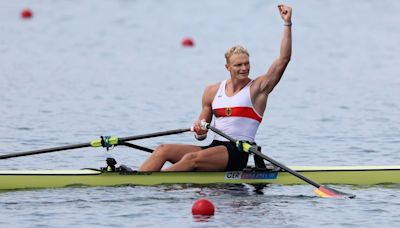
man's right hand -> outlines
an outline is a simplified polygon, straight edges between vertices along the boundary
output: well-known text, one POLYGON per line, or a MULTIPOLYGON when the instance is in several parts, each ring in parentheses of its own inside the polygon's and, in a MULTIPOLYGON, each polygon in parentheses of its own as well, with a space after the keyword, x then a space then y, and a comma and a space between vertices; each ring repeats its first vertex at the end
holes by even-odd
POLYGON ((204 119, 203 120, 199 120, 195 122, 193 126, 193 130, 195 134, 195 138, 199 140, 204 140, 207 136, 208 129, 204 130, 203 131, 202 125, 202 121, 206 121, 204 119))

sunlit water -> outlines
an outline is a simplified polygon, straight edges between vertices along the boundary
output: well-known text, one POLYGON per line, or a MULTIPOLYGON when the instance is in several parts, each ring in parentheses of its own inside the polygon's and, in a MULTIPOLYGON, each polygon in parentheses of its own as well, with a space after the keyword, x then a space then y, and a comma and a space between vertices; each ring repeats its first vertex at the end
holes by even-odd
MULTIPOLYGON (((242 44, 250 50, 253 77, 263 73, 278 54, 283 24, 276 10, 277 1, 128 1, 4 1, 0 3, 0 123, 1 143, 0 154, 86 142, 103 135, 127 136, 166 130, 189 127, 200 112, 200 100, 205 85, 227 78, 223 55, 226 49, 235 44, 242 44), (26 7, 31 8, 35 15, 31 20, 20 20, 20 11, 26 7), (193 37, 195 48, 181 48, 180 41, 185 37, 193 37)), ((288 1, 293 7, 293 53, 292 60, 282 80, 270 97, 264 119, 257 136, 257 141, 270 156, 288 165, 400 165, 400 80, 399 76, 400 50, 399 3, 392 1, 288 1)), ((356 194, 355 200, 327 200, 316 197, 309 186, 270 186, 257 194, 252 186, 173 186, 154 187, 71 188, 8 192, 0 194, 0 226, 27 227, 115 226, 124 227, 146 226, 221 227, 315 227, 319 226, 342 227, 361 225, 365 227, 392 226, 399 224, 398 212, 398 185, 368 187, 334 186, 340 190, 356 194), (191 215, 192 202, 205 196, 216 204, 216 215, 205 222, 196 222, 191 215)), ((0 169, 75 169, 104 166, 104 159, 111 155, 121 163, 137 168, 149 155, 145 152, 119 147, 109 152, 92 148, 4 160, 0 161, 0 169)), ((190 133, 138 141, 141 145, 153 148, 162 142, 196 143, 190 133)))

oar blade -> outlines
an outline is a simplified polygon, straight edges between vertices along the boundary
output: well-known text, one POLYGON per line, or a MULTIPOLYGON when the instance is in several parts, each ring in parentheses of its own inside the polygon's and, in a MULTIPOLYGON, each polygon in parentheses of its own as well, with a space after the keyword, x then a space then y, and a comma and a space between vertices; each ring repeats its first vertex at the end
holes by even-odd
POLYGON ((322 186, 322 184, 320 187, 314 190, 315 193, 321 197, 326 198, 355 198, 355 195, 350 194, 346 193, 330 188, 326 186, 322 186))
MULTIPOLYGON (((350 194, 344 193, 321 185, 297 172, 297 171, 293 170, 277 161, 265 155, 255 148, 252 151, 250 146, 249 152, 250 152, 268 161, 274 165, 282 169, 296 177, 317 188, 315 191, 319 196, 327 198, 353 198, 356 196, 350 194)), ((212 126, 204 121, 203 120, 201 124, 203 129, 210 129, 210 130, 234 143, 237 143, 238 141, 228 135, 224 133, 220 130, 212 126)))

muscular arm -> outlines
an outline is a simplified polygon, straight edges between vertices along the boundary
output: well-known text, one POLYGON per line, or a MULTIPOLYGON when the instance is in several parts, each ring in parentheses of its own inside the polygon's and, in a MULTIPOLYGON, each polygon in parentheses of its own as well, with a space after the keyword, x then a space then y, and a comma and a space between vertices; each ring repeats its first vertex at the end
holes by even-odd
MULTIPOLYGON (((275 60, 266 73, 255 80, 258 85, 258 93, 267 94, 271 93, 274 88, 280 80, 289 62, 291 57, 292 47, 292 39, 291 26, 284 26, 284 30, 280 48, 280 53, 279 57, 275 60)), ((282 18, 284 21, 285 25, 291 25, 291 17, 292 11, 290 7, 282 5, 278 6, 282 18)))
POLYGON ((208 86, 205 90, 202 97, 202 110, 199 116, 198 120, 202 120, 204 119, 207 123, 211 122, 212 118, 212 101, 215 94, 212 94, 212 86, 208 86))
POLYGON ((204 92, 202 98, 202 109, 199 116, 197 123, 194 125, 194 129, 197 134, 202 135, 200 134, 204 134, 208 131, 204 131, 200 129, 200 121, 204 119, 207 123, 211 123, 213 113, 212 112, 212 103, 215 96, 219 87, 219 83, 216 84, 208 86, 207 87, 204 92))

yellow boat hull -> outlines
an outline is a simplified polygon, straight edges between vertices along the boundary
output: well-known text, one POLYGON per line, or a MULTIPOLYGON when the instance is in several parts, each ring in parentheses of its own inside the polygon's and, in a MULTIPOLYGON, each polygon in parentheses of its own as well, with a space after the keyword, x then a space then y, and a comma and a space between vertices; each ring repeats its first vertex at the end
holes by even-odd
MULTIPOLYGON (((72 186, 110 186, 133 185, 154 185, 177 184, 238 184, 242 183, 255 184, 280 184, 284 185, 305 184, 303 181, 284 171, 256 171, 252 170, 246 171, 216 172, 139 172, 135 171, 113 172, 108 172, 92 169, 83 169, 81 170, 6 170, 0 171, 0 190, 9 190, 39 188, 58 188, 72 186)), ((301 174, 321 184, 369 185, 385 184, 390 183, 400 183, 400 166, 344 166, 328 167, 330 166, 319 167, 291 166, 290 168, 295 170, 301 174)))

